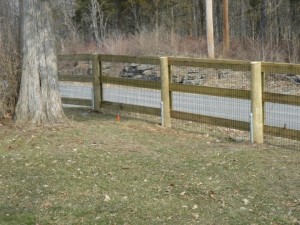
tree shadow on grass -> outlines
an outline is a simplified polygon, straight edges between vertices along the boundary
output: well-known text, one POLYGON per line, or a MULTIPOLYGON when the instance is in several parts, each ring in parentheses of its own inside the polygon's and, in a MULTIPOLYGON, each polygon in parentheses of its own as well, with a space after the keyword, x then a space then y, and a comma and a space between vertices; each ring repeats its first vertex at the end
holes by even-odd
POLYGON ((97 112, 91 109, 87 108, 64 108, 64 111, 69 120, 78 122, 93 121, 102 122, 100 121, 107 122, 114 122, 131 121, 135 120, 136 121, 141 121, 146 122, 150 124, 156 124, 156 125, 160 123, 160 118, 156 116, 154 116, 143 114, 133 113, 122 111, 111 111, 97 112))
POLYGON ((29 225, 36 224, 37 220, 35 216, 31 214, 27 213, 23 212, 25 213, 12 214, 0 215, 0 224, 3 225, 18 225, 20 224, 25 225, 29 225))

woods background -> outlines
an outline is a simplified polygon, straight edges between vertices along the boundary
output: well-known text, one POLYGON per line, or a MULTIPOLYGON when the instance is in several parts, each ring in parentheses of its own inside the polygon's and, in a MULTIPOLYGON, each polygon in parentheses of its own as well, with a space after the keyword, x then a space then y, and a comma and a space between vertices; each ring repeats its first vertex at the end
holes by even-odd
MULTIPOLYGON (((71 33, 79 39, 84 39, 86 43, 96 42, 102 51, 113 53, 144 54, 172 54, 181 55, 206 56, 205 0, 109 0, 105 1, 89 0, 78 0, 76 1, 63 1, 60 11, 56 10, 56 16, 59 21, 57 29, 61 42, 69 42, 71 33)), ((299 62, 300 18, 300 0, 241 0, 239 1, 229 1, 229 16, 231 47, 230 54, 226 57, 242 59, 293 62, 299 62)), ((217 57, 223 57, 221 49, 223 37, 223 0, 213 0, 214 12, 214 33, 217 57)))

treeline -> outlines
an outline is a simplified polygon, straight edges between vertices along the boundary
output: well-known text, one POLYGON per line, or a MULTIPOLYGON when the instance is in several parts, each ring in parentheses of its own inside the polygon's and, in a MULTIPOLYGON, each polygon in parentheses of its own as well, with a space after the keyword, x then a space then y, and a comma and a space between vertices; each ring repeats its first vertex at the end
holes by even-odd
MULTIPOLYGON (((62 23, 58 23, 61 37, 68 37, 67 30, 79 33, 86 41, 95 41, 99 45, 108 38, 115 34, 127 36, 138 35, 144 32, 153 32, 162 33, 169 37, 173 37, 178 36, 198 39, 205 38, 206 31, 205 20, 205 0, 69 0, 62 1, 57 13, 57 17, 60 11, 60 19, 63 19, 62 23), (70 29, 66 29, 66 17, 69 21, 67 23, 70 29)), ((241 0, 237 1, 229 0, 229 13, 230 35, 233 51, 237 45, 244 46, 246 51, 247 48, 255 46, 260 48, 260 53, 259 58, 269 60, 281 60, 292 62, 299 61, 300 19, 300 0, 241 0), (270 52, 276 49, 283 49, 282 56, 278 59, 274 56, 270 56, 270 52)), ((217 45, 223 40, 223 4, 224 0, 213 0, 214 14, 214 25, 215 41, 217 45)))
MULTIPOLYGON (((100 31, 108 33, 116 31, 128 34, 133 34, 144 29, 153 30, 162 27, 167 31, 182 35, 188 35, 198 37, 205 34, 205 0, 104 0, 78 0, 73 2, 74 12, 74 19, 76 23, 83 32, 90 31, 91 35, 93 31, 93 16, 97 17, 98 26, 105 29, 100 31)), ((300 0, 240 0, 238 1, 229 1, 229 10, 231 33, 232 38, 257 38, 264 33, 268 36, 272 36, 276 42, 285 40, 293 36, 300 38, 300 0)), ((214 0, 214 19, 215 35, 217 40, 221 40, 223 35, 222 29, 223 19, 223 0, 214 0)), ((105 36, 105 34, 100 34, 100 36, 105 36)))

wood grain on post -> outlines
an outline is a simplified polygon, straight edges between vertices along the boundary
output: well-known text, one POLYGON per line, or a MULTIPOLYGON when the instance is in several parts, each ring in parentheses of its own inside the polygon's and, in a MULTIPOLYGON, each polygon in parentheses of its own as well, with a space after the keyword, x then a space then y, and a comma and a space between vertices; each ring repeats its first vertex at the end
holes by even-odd
POLYGON ((169 85, 169 75, 168 58, 166 57, 161 57, 160 59, 160 63, 161 81, 161 100, 163 103, 162 108, 163 106, 163 113, 162 115, 164 123, 162 126, 167 127, 171 127, 170 105, 170 99, 169 90, 170 92, 169 85))
POLYGON ((262 144, 263 142, 263 113, 262 92, 262 85, 261 66, 261 62, 252 62, 251 65, 251 110, 253 117, 253 141, 256 143, 262 144))
POLYGON ((101 110, 102 98, 102 86, 100 81, 101 71, 101 66, 99 56, 98 54, 93 54, 92 66, 93 78, 94 78, 93 83, 94 104, 93 106, 94 110, 99 112, 101 110))

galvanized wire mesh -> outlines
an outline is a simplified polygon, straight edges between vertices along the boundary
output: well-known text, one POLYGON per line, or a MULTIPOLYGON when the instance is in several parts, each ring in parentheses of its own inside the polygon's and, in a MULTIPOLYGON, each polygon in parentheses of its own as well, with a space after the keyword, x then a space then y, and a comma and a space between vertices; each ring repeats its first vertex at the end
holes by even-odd
MULTIPOLYGON (((241 71, 237 71, 234 64, 232 68, 221 69, 201 67, 193 66, 193 67, 185 65, 186 63, 177 62, 176 65, 171 67, 171 81, 178 89, 183 88, 188 92, 176 91, 172 91, 172 109, 177 112, 175 113, 176 117, 191 121, 195 121, 199 122, 197 125, 200 132, 205 133, 207 128, 207 124, 215 125, 217 127, 229 127, 233 132, 230 133, 233 139, 244 140, 249 140, 249 132, 235 132, 236 129, 249 130, 250 100, 245 96, 242 98, 235 98, 235 91, 242 90, 250 90, 250 71, 241 71), (227 96, 230 91, 232 97, 227 96)), ((180 120, 175 123, 182 123, 180 120)), ((238 92, 236 96, 241 95, 238 92)), ((224 134, 228 134, 228 130, 224 134)))
POLYGON ((87 60, 71 60, 58 60, 58 66, 59 84, 60 92, 63 102, 63 107, 80 107, 91 108, 92 106, 93 95, 92 82, 92 65, 91 61, 87 60), (83 82, 84 79, 90 79, 90 82, 83 82), (84 102, 88 99, 89 101, 84 102))
POLYGON ((300 150, 300 79, 300 75, 294 72, 290 73, 289 69, 284 64, 283 66, 265 65, 264 67, 266 71, 265 76, 265 83, 264 87, 265 93, 265 104, 264 102, 265 110, 265 133, 269 133, 277 137, 277 139, 266 135, 265 141, 266 143, 293 147, 300 150))
MULTIPOLYGON (((232 61, 215 61, 170 57, 169 61, 170 91, 172 126, 204 133, 212 131, 225 138, 229 138, 239 141, 249 141, 251 103, 250 99, 251 89, 251 74, 250 62, 232 61)), ((156 122, 160 121, 161 109, 161 85, 160 62, 158 58, 141 58, 121 56, 101 56, 108 60, 101 59, 101 101, 103 110, 118 115, 124 114, 141 118, 140 114, 149 115, 148 119, 156 122)), ((296 72, 292 73, 289 71, 300 71, 299 66, 290 66, 275 64, 262 63, 263 78, 264 124, 264 133, 272 136, 265 135, 265 142, 272 144, 289 146, 300 150, 300 75, 296 72)), ((93 90, 93 71, 91 59, 79 56, 79 60, 63 62, 59 67, 61 96, 68 99, 74 105, 84 105, 91 108, 94 95, 93 90)))
POLYGON ((159 65, 153 64, 128 63, 108 62, 102 61, 102 76, 101 80, 103 80, 103 109, 119 115, 121 110, 123 114, 131 113, 130 116, 134 116, 138 113, 160 116, 161 99, 160 82, 160 69, 159 65), (111 78, 118 78, 116 79, 109 79, 111 78))

